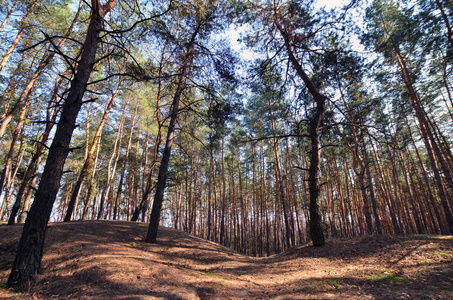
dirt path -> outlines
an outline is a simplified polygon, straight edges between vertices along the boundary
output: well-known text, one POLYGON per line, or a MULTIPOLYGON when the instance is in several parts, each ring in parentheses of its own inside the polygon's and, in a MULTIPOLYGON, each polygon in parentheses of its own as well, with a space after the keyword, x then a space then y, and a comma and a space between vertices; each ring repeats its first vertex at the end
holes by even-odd
POLYGON ((283 254, 265 258, 252 258, 235 253, 217 244, 172 229, 160 228, 159 244, 148 244, 142 241, 148 227, 139 223, 104 221, 89 221, 51 224, 48 232, 43 263, 43 271, 30 286, 17 294, 4 288, 11 265, 21 226, 0 226, 0 299, 453 299, 453 236, 372 237, 329 240, 326 246, 320 249, 307 246, 299 246, 283 254))

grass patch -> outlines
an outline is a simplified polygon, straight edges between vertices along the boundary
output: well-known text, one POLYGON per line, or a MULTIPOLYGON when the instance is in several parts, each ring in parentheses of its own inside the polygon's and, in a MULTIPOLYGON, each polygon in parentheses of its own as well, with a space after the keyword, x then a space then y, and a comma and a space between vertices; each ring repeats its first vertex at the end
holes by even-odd
POLYGON ((441 254, 442 257, 448 259, 452 257, 452 255, 446 252, 445 252, 441 254))
POLYGON ((335 280, 331 279, 327 279, 324 281, 330 285, 336 288, 340 288, 342 286, 335 280))
POLYGON ((136 245, 136 242, 132 242, 129 244, 133 247, 137 246, 136 245))
POLYGON ((369 280, 374 281, 381 281, 395 284, 396 283, 405 283, 409 282, 405 279, 401 278, 397 276, 394 276, 390 274, 371 274, 373 275, 368 275, 365 277, 369 280))
POLYGON ((322 291, 324 291, 341 288, 341 284, 337 281, 334 279, 319 279, 318 281, 317 279, 317 285, 316 283, 313 287, 314 290, 322 291))
POLYGON ((220 277, 220 275, 212 272, 206 272, 205 274, 206 276, 214 278, 220 282, 220 283, 225 284, 226 282, 225 280, 220 277))

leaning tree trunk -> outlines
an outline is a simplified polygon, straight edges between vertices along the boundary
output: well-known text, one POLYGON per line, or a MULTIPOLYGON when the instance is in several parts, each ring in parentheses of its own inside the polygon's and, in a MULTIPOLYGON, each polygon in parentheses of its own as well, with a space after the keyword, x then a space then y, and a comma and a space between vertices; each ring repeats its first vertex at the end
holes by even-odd
POLYGON ((69 147, 77 116, 82 104, 82 99, 91 73, 93 69, 99 37, 99 33, 102 28, 102 22, 104 17, 115 5, 116 0, 109 0, 105 5, 101 6, 98 0, 92 0, 90 23, 88 27, 82 55, 78 66, 78 70, 71 84, 60 118, 49 152, 47 160, 37 192, 23 229, 12 270, 7 283, 8 287, 19 288, 35 276, 40 270, 47 224, 59 189, 65 161, 69 151, 69 147))
POLYGON ((160 103, 162 95, 162 88, 163 70, 165 59, 166 49, 169 41, 166 41, 162 52, 160 61, 159 65, 158 82, 156 101, 156 108, 155 113, 158 129, 155 140, 153 152, 153 162, 151 163, 151 167, 148 173, 145 188, 142 194, 142 199, 139 205, 135 209, 131 221, 137 221, 141 213, 143 222, 145 219, 145 215, 149 205, 148 203, 148 199, 152 189, 153 178, 156 167, 158 156, 159 148, 161 144, 162 140, 162 123, 161 116, 160 103))
POLYGON ((171 154, 171 148, 173 143, 175 127, 178 113, 179 111, 179 102, 184 88, 187 70, 192 59, 193 55, 193 50, 195 42, 195 39, 200 29, 200 24, 198 24, 188 44, 181 70, 178 85, 173 100, 170 121, 168 129, 166 142, 159 170, 157 186, 151 213, 150 222, 146 238, 146 242, 155 243, 157 238, 158 229, 165 188, 166 184, 168 167, 171 154))
POLYGON ((324 233, 323 233, 321 216, 319 212, 320 184, 320 161, 321 155, 320 130, 325 114, 325 102, 326 98, 320 94, 318 90, 303 69, 297 58, 291 43, 291 38, 288 32, 281 24, 276 14, 274 18, 274 23, 277 27, 285 42, 285 46, 291 63, 295 69, 298 75, 303 81, 309 92, 313 97, 316 104, 315 112, 309 123, 309 134, 311 142, 311 149, 309 171, 309 183, 310 203, 309 207, 310 215, 310 234, 313 242, 313 246, 323 246, 325 243, 324 233))
POLYGON ((35 0, 31 2, 29 6, 26 14, 23 18, 17 34, 15 40, 14 38, 13 42, 5 54, 0 63, 0 72, 2 71, 12 54, 15 48, 19 42, 25 30, 25 27, 27 23, 29 18, 31 15, 33 11, 33 9, 37 2, 37 0, 35 0))
POLYGON ((71 220, 74 209, 81 189, 82 183, 84 179, 88 172, 89 165, 97 147, 98 141, 102 135, 102 131, 114 102, 121 89, 121 79, 116 90, 112 96, 105 110, 102 118, 93 138, 93 140, 86 156, 84 163, 80 172, 74 189, 71 196, 64 222, 68 222, 71 220))
MULTIPOLYGON (((8 112, 5 111, 5 113, 2 117, 0 127, 0 140, 2 140, 8 125, 17 113, 24 103, 28 102, 32 95, 33 90, 36 82, 40 75, 43 71, 50 63, 53 59, 57 51, 50 51, 50 46, 49 46, 39 64, 36 70, 22 92, 21 96, 19 98, 14 105, 14 107, 8 112)), ((69 36, 72 32, 80 14, 82 7, 82 1, 80 1, 78 9, 74 18, 70 26, 66 32, 64 38, 60 41, 58 45, 53 45, 53 48, 60 49, 66 41, 69 36)))
POLYGON ((421 134, 431 163, 438 189, 439 194, 446 218, 450 233, 453 234, 453 214, 447 199, 447 194, 443 187, 442 180, 440 173, 437 167, 436 160, 437 160, 441 167, 444 174, 447 185, 453 190, 453 179, 449 168, 440 150, 436 140, 434 139, 432 131, 426 119, 426 115, 416 92, 413 86, 411 76, 399 48, 395 48, 397 62, 401 70, 402 78, 407 88, 410 100, 415 112, 415 115, 419 123, 421 134))
POLYGON ((118 185, 117 193, 115 199, 114 203, 113 216, 113 220, 116 220, 118 213, 120 202, 119 204, 122 193, 123 187, 123 183, 126 172, 126 167, 129 159, 129 155, 132 144, 133 131, 135 126, 135 121, 137 114, 137 112, 139 105, 137 102, 135 110, 131 123, 131 125, 129 133, 129 137, 127 146, 126 151, 123 162, 120 178, 118 185))
POLYGON ((448 14, 446 13, 444 8, 440 0, 435 0, 436 4, 437 7, 441 14, 443 20, 447 29, 447 37, 450 44, 449 46, 453 49, 453 32, 452 27, 449 20, 448 14))
MULTIPOLYGON (((26 104, 22 109, 18 122, 12 135, 12 138, 10 148, 6 157, 5 165, 0 178, 0 197, 5 187, 9 185, 12 179, 11 173, 12 169, 13 159, 15 151, 16 146, 20 136, 23 134, 23 129, 26 112, 26 104)), ((3 203, 0 209, 0 220, 2 220, 8 208, 10 199, 5 194, 3 198, 3 203)))
POLYGON ((19 3, 19 0, 15 0, 11 6, 11 7, 2 23, 0 26, 0 31, 2 31, 8 21, 10 17, 14 11, 15 6, 19 3))
MULTIPOLYGON (((49 103, 47 109, 46 127, 44 131, 36 144, 36 151, 31 160, 27 168, 23 177, 22 182, 16 195, 16 199, 14 204, 8 221, 8 225, 13 225, 15 221, 16 216, 19 211, 22 199, 31 179, 33 180, 30 186, 33 186, 36 181, 37 173, 41 161, 41 157, 44 152, 46 143, 47 143, 50 133, 56 121, 60 108, 60 98, 58 95, 58 91, 62 82, 63 77, 59 77, 56 81, 52 99, 49 103)), ((23 222, 24 220, 25 213, 28 209, 28 205, 29 201, 24 201, 22 212, 19 216, 18 222, 23 222)), ((24 198, 30 200, 31 195, 24 198)), ((68 73, 67 70, 63 75, 68 73)))

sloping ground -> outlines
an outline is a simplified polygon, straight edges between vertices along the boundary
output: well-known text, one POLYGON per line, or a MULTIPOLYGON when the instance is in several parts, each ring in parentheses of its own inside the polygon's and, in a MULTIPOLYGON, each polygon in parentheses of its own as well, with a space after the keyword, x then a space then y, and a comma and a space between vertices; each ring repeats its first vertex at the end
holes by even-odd
MULTIPOLYGON (((372 237, 329 240, 326 246, 322 248, 303 246, 296 247, 281 255, 255 259, 235 253, 217 244, 172 229, 160 228, 158 244, 148 244, 143 241, 148 226, 139 223, 104 221, 79 222, 51 224, 47 236, 42 273, 26 288, 18 293, 0 288, 0 299, 453 299, 453 236, 372 237)), ((0 282, 6 283, 21 229, 19 225, 11 227, 0 226, 0 282)))

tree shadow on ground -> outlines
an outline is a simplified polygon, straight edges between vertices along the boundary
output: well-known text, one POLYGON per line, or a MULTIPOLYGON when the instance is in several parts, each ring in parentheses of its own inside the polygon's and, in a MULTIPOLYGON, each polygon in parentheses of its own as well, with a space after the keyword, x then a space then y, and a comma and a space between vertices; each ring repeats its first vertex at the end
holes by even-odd
MULTIPOLYGON (((284 253, 266 258, 253 258, 238 254, 217 244, 172 229, 161 228, 157 244, 144 243, 147 224, 123 222, 91 221, 50 224, 44 252, 43 271, 30 286, 23 299, 35 295, 40 299, 63 298, 110 299, 226 299, 230 298, 255 299, 319 299, 323 298, 368 299, 425 299, 453 299, 453 259, 447 258, 453 248, 453 237, 418 236, 398 237, 387 236, 329 240, 324 248, 315 248, 308 245, 294 247, 284 253), (431 243, 437 246, 436 251, 446 251, 435 254, 436 260, 421 260, 416 263, 401 265, 407 260, 428 250, 433 257, 432 249, 428 247, 431 243), (344 272, 336 277, 319 268, 326 268, 325 262, 331 268, 338 270, 350 266, 358 267, 356 271, 344 272), (367 266, 366 261, 371 258, 377 259, 378 264, 367 266), (390 268, 389 273, 383 273, 382 268, 390 268), (442 261, 437 258, 445 254, 446 258, 442 261), (423 273, 415 273, 419 268, 423 273)), ((21 229, 20 225, 6 228, 0 227, 0 262, 5 265, 2 275, 4 280, 12 262, 21 229)))

